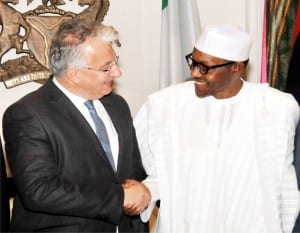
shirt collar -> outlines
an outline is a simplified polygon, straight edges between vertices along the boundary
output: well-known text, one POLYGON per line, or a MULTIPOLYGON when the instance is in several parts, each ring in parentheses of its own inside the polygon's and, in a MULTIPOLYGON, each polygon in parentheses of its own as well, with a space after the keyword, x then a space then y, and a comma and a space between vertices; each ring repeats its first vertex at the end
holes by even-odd
POLYGON ((56 77, 55 77, 52 79, 54 84, 71 100, 71 102, 75 104, 75 105, 84 104, 84 102, 87 100, 83 98, 72 93, 64 87, 58 82, 56 77))

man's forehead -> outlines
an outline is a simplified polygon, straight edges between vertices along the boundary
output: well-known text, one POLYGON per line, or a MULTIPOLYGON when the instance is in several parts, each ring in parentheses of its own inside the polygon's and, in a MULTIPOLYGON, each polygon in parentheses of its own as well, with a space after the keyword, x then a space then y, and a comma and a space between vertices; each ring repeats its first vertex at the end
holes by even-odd
POLYGON ((198 61, 203 61, 201 62, 209 61, 213 61, 217 62, 226 61, 226 59, 220 58, 206 53, 198 50, 197 48, 194 48, 192 55, 192 57, 198 61))

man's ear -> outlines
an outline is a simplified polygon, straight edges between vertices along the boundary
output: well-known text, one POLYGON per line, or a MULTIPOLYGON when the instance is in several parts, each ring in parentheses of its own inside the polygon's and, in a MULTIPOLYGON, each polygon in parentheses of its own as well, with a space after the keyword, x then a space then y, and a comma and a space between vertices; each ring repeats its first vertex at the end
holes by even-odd
POLYGON ((235 72, 242 71, 243 72, 245 68, 245 66, 244 62, 237 62, 232 65, 233 71, 237 71, 235 72))
POLYGON ((231 68, 232 72, 236 75, 240 77, 241 77, 245 70, 245 64, 242 62, 237 62, 233 64, 231 68))
POLYGON ((77 69, 72 67, 68 67, 65 72, 66 72, 66 75, 67 79, 68 79, 74 83, 78 83, 80 80, 78 76, 78 71, 77 69))

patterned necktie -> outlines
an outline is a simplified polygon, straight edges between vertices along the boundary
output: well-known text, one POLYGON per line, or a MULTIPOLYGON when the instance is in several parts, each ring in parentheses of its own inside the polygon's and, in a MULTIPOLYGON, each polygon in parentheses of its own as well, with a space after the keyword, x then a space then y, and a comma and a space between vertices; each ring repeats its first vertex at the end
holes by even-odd
POLYGON ((97 113, 93 103, 92 100, 88 100, 84 103, 88 109, 94 123, 96 130, 96 134, 102 146, 111 165, 114 170, 115 172, 116 170, 112 154, 109 140, 107 132, 104 124, 102 120, 97 113))

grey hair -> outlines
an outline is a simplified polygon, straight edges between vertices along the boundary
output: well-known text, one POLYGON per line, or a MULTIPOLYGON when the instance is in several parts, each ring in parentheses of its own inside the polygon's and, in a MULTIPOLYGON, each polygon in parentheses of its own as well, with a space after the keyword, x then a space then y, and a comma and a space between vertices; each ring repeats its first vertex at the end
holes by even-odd
POLYGON ((119 33, 111 26, 104 25, 99 23, 87 24, 78 20, 70 20, 61 24, 57 32, 54 36, 50 47, 49 58, 49 66, 51 73, 55 76, 61 76, 65 75, 65 72, 68 67, 73 67, 86 65, 85 62, 86 62, 81 52, 82 45, 86 40, 88 38, 95 38, 100 41, 109 43, 114 44, 119 47, 121 46, 119 39, 119 33))

